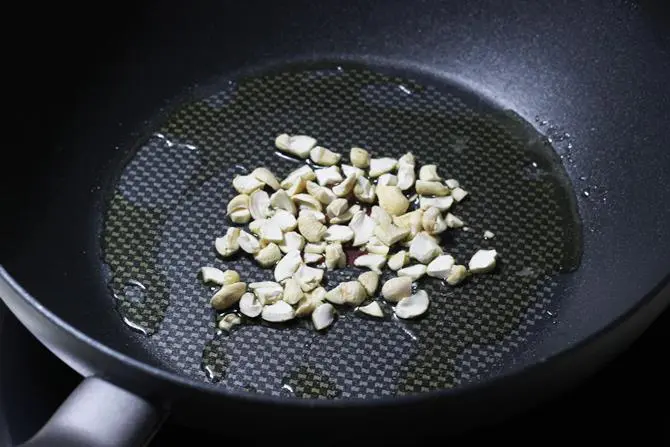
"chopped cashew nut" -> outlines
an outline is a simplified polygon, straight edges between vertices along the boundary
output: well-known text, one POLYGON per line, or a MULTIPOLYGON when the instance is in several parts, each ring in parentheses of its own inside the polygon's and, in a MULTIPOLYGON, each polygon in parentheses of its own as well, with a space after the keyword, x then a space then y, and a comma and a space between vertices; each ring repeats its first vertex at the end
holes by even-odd
POLYGON ((450 196, 443 197, 436 197, 432 198, 428 197, 420 197, 419 201, 420 209, 425 210, 432 207, 438 208, 442 212, 446 211, 450 209, 454 202, 454 198, 450 196))
POLYGON ((319 286, 323 278, 324 271, 321 269, 310 267, 306 265, 302 265, 297 271, 294 276, 297 281, 300 285, 301 289, 305 292, 309 292, 319 286))
POLYGON ((427 311, 429 304, 428 294, 423 290, 419 290, 414 294, 399 301, 394 310, 395 313, 398 318, 407 319, 418 317, 427 311))
POLYGON ((354 233, 351 228, 347 226, 339 225, 332 225, 327 228, 324 238, 327 242, 334 242, 345 243, 352 240, 354 237, 354 233))
POLYGON ((301 193, 291 197, 296 204, 297 204, 300 210, 312 210, 322 212, 322 203, 312 196, 308 194, 301 193))
POLYGON ((314 264, 320 262, 325 258, 322 254, 312 253, 304 253, 303 257, 304 259, 305 264, 314 264))
POLYGON ((375 226, 374 233, 378 240, 384 244, 390 247, 396 243, 406 238, 409 234, 409 230, 392 224, 380 224, 375 226))
POLYGON ((306 240, 313 243, 320 242, 326 234, 327 228, 312 215, 300 215, 297 220, 298 222, 298 227, 299 231, 306 240))
POLYGON ((447 230, 447 225, 441 214, 440 210, 435 207, 431 207, 426 210, 423 215, 422 220, 422 226, 423 230, 432 235, 438 234, 443 232, 447 230))
POLYGON ((273 304, 264 306, 262 310, 261 316, 263 320, 270 322, 283 322, 291 320, 295 317, 295 312, 292 306, 287 303, 283 301, 279 301, 273 304))
POLYGON ((322 303, 315 308, 311 316, 313 324, 316 330, 322 330, 330 326, 334 322, 335 314, 335 308, 329 303, 322 303))
POLYGON ((239 194, 231 199, 227 206, 227 215, 229 216, 236 211, 248 210, 250 205, 250 196, 246 194, 239 194))
POLYGON ((370 238, 374 233, 376 222, 363 211, 358 211, 352 218, 349 225, 354 234, 354 238, 352 244, 355 247, 363 245, 369 242, 370 238))
POLYGON ((446 223, 449 228, 460 228, 464 226, 464 222, 459 218, 451 213, 447 213, 445 220, 446 223))
POLYGON ((306 183, 306 187, 308 194, 315 198, 317 200, 324 205, 330 204, 333 200, 338 199, 334 192, 330 189, 326 187, 322 186, 314 182, 310 181, 306 183))
POLYGON ((336 217, 341 215, 346 212, 349 207, 348 201, 343 198, 339 198, 334 200, 330 203, 326 209, 326 212, 329 217, 336 217))
POLYGON ((299 179, 306 181, 310 181, 316 179, 315 173, 310 166, 305 165, 288 174, 288 175, 280 184, 281 188, 288 189, 299 179))
POLYGON ((235 326, 241 324, 242 320, 238 314, 232 313, 228 313, 221 318, 218 323, 218 328, 224 331, 230 331, 235 326))
POLYGON ((327 242, 322 242, 318 243, 307 243, 304 248, 304 252, 307 253, 312 253, 321 254, 325 252, 327 246, 327 242))
POLYGON ((281 258, 282 254, 277 244, 271 242, 257 253, 254 258, 262 267, 266 268, 274 266, 281 258))
POLYGON ((426 273, 429 276, 446 280, 450 274, 451 270, 455 263, 454 258, 450 255, 441 255, 436 258, 428 264, 426 273))
POLYGON ((467 270, 465 266, 461 265, 454 265, 450 271, 446 281, 449 285, 456 285, 463 281, 467 276, 467 270))
POLYGON ((388 267, 392 270, 397 271, 404 267, 409 261, 409 255, 407 251, 401 250, 390 257, 388 261, 388 267))
POLYGON ((422 195, 437 196, 439 197, 444 196, 448 196, 450 192, 449 188, 445 185, 439 182, 431 181, 426 181, 420 180, 415 183, 415 189, 418 195, 422 195))
POLYGON ((392 217, 382 208, 378 206, 373 206, 370 213, 370 217, 379 225, 384 224, 389 224, 393 223, 392 217))
POLYGON ((398 178, 397 185, 401 190, 405 191, 411 188, 414 184, 416 179, 415 170, 415 158, 412 153, 407 153, 399 159, 398 166, 398 178))
POLYGON ((448 187, 453 190, 454 189, 458 188, 460 185, 458 181, 454 179, 447 179, 445 182, 448 187))
POLYGON ((325 261, 327 269, 332 270, 339 268, 344 268, 346 265, 346 256, 342 247, 341 243, 336 243, 330 244, 325 248, 325 261))
POLYGON ((229 285, 235 283, 240 282, 240 276, 236 271, 232 270, 227 270, 223 272, 223 278, 222 285, 229 285))
POLYGON ((282 230, 273 220, 267 219, 262 225, 260 231, 260 238, 266 241, 280 243, 284 240, 282 230))
POLYGON ((491 239, 495 237, 495 234, 492 232, 488 230, 487 229, 484 233, 484 239, 491 239))
POLYGON ((290 213, 295 216, 297 213, 297 208, 295 204, 285 190, 280 189, 273 193, 270 197, 270 205, 276 209, 281 209, 286 211, 290 213))
POLYGON ((302 259, 299 250, 294 250, 289 252, 279 261, 275 267, 274 272, 275 281, 280 282, 294 275, 295 273, 300 267, 302 263, 302 259))
POLYGON ((357 281, 342 282, 335 288, 326 293, 325 298, 328 301, 335 304, 349 304, 355 306, 360 305, 367 297, 365 289, 361 283, 357 281))
POLYGON ((265 184, 252 175, 237 175, 233 180, 233 185, 236 190, 241 194, 245 194, 249 195, 255 191, 263 187, 265 184))
POLYGON ((289 232, 295 230, 297 227, 297 220, 295 216, 289 212, 285 210, 279 209, 281 210, 276 210, 274 215, 268 220, 273 224, 279 227, 282 232, 289 232))
POLYGON ((409 253, 411 257, 419 261, 420 263, 427 264, 443 252, 433 237, 424 232, 422 232, 416 235, 411 243, 409 253))
POLYGON ((457 202, 461 202, 468 194, 468 192, 459 187, 455 188, 450 192, 453 197, 457 202))
POLYGON ((275 191, 280 189, 280 185, 277 179, 271 171, 265 168, 257 168, 250 174, 258 180, 267 185, 271 187, 275 191))
POLYGON ((353 175, 358 179, 358 178, 363 177, 365 176, 365 172, 364 170, 357 167, 352 166, 344 164, 341 167, 342 172, 346 178, 347 177, 353 175))
POLYGON ((373 271, 369 271, 363 273, 359 275, 358 280, 363 286, 368 296, 373 296, 377 289, 379 282, 379 274, 373 271))
POLYGON ((249 228, 250 232, 257 236, 260 236, 262 227, 266 224, 267 220, 268 219, 261 219, 259 220, 255 220, 249 223, 249 228))
POLYGON ((339 197, 344 197, 350 194, 353 190, 356 183, 357 179, 355 175, 351 175, 346 177, 342 182, 332 188, 333 193, 339 197))
POLYGON ((380 206, 390 215, 395 216, 404 214, 407 210, 409 206, 409 201, 405 196, 400 188, 396 186, 377 186, 376 192, 380 206))
POLYGON ((249 285, 249 288, 252 289, 254 294, 259 300, 263 305, 271 304, 278 301, 282 299, 283 291, 282 287, 280 284, 273 282, 261 282, 259 283, 253 283, 249 285), (255 285, 257 287, 251 287, 255 285))
POLYGON ((229 214, 229 217, 232 222, 238 224, 245 224, 251 220, 251 214, 249 209, 239 209, 229 214))
POLYGON ((357 257, 354 261, 354 265, 358 267, 365 267, 377 273, 381 274, 381 269, 384 265, 386 261, 386 256, 382 255, 372 254, 367 254, 357 257))
POLYGON ((312 161, 317 164, 324 166, 331 166, 337 164, 341 158, 341 154, 336 153, 326 148, 319 146, 315 146, 317 147, 312 148, 309 154, 312 161))
POLYGON ((376 188, 370 181, 370 180, 363 176, 357 178, 356 184, 354 187, 354 196, 362 202, 367 203, 373 203, 376 198, 376 188))
POLYGON ((298 194, 303 193, 305 192, 306 188, 306 182, 307 181, 302 178, 296 178, 295 180, 286 191, 288 196, 292 197, 298 194))
POLYGON ((238 239, 239 247, 247 253, 251 254, 255 254, 260 251, 261 247, 260 248, 260 243, 257 238, 250 234, 240 229, 240 234, 238 239))
POLYGON ((387 300, 393 302, 397 302, 404 298, 409 297, 411 293, 412 278, 405 276, 403 277, 397 277, 389 280, 382 286, 381 295, 387 300))
POLYGON ((311 292, 306 294, 304 298, 299 302, 296 311, 296 316, 299 317, 309 316, 313 312, 316 307, 322 303, 325 298, 327 291, 322 287, 318 287, 311 292))
POLYGON ((299 211, 298 217, 305 215, 306 216, 307 215, 311 216, 317 220, 318 221, 325 224, 326 220, 326 215, 319 211, 304 209, 303 209, 299 211))
POLYGON ((380 176, 377 181, 377 186, 397 186, 398 182, 398 177, 395 175, 388 173, 387 173, 380 176))
POLYGON ((396 159, 390 158, 378 158, 374 159, 370 159, 370 166, 369 173, 370 177, 378 177, 384 174, 392 171, 396 168, 398 163, 396 159))
POLYGON ((412 266, 406 267, 398 270, 398 276, 403 276, 410 277, 413 281, 417 281, 420 278, 425 274, 426 274, 427 268, 424 264, 417 264, 412 266))
POLYGON ((365 245, 364 250, 371 254, 387 256, 390 250, 390 247, 382 242, 374 235, 370 237, 370 238, 367 244, 365 245))
POLYGON ((222 286, 212 297, 210 303, 213 308, 217 310, 225 310, 238 302, 241 297, 246 291, 246 284, 242 282, 235 283, 222 286))
POLYGON ((213 283, 219 285, 223 285, 225 281, 225 276, 224 272, 219 269, 213 267, 209 267, 205 266, 206 267, 201 267, 200 271, 202 278, 203 282, 208 283, 213 283))
POLYGON ((357 310, 362 313, 373 317, 382 318, 385 316, 380 305, 375 301, 374 301, 365 306, 359 307, 358 306, 357 310))
POLYGON ((287 134, 282 134, 275 138, 275 146, 282 151, 301 158, 305 159, 309 156, 310 151, 316 144, 316 139, 303 135, 297 135, 291 136, 287 134))
POLYGON ((359 205, 352 205, 349 209, 339 216, 334 217, 330 219, 330 224, 340 224, 348 222, 352 219, 353 215, 361 209, 359 205))
POLYGON ((280 250, 284 253, 294 250, 302 250, 305 245, 305 240, 303 236, 296 232, 288 232, 283 235, 283 241, 279 245, 280 250))
POLYGON ((489 272, 495 268, 496 264, 497 250, 478 250, 472 257, 469 262, 468 266, 469 270, 473 273, 484 273, 489 272))
POLYGON ((419 175, 419 180, 424 181, 441 181, 441 177, 437 173, 437 165, 424 165, 420 168, 419 175))
POLYGON ((261 313, 263 305, 254 294, 250 292, 244 293, 239 301, 240 312, 246 316, 252 318, 258 317, 261 313))
POLYGON ((274 288, 279 289, 281 288, 281 284, 277 282, 273 281, 261 281, 259 282, 254 282, 249 284, 248 287, 250 290, 254 290, 264 288, 274 288))
POLYGON ((215 243, 215 248, 218 253, 222 256, 226 257, 230 256, 236 252, 240 248, 239 243, 240 229, 235 227, 229 227, 224 237, 216 238, 215 243))
POLYGON ((420 209, 413 211, 397 216, 393 216, 393 223, 399 227, 411 230, 414 222, 421 222, 424 211, 420 209))
POLYGON ((290 278, 285 281, 282 299, 291 305, 295 305, 303 298, 304 294, 297 280, 293 278, 290 278))
POLYGON ((317 181, 321 186, 326 186, 339 183, 343 181, 343 178, 338 167, 336 166, 332 166, 327 168, 317 169, 315 173, 317 181))
POLYGON ((370 156, 368 152, 364 149, 356 147, 353 147, 350 152, 350 160, 353 166, 363 169, 368 168, 370 161, 370 156))

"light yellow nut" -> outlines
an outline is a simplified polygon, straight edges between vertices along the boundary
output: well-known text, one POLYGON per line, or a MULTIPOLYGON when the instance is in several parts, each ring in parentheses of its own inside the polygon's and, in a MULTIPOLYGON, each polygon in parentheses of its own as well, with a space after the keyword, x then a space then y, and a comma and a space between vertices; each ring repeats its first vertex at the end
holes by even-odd
POLYGON ((313 162, 320 165, 325 166, 331 166, 337 164, 341 158, 341 154, 336 153, 326 148, 320 146, 316 146, 310 150, 310 157, 313 162))
POLYGON ((293 196, 292 198, 294 202, 295 202, 299 209, 304 209, 318 211, 322 211, 322 203, 312 196, 308 194, 301 193, 293 196))
POLYGON ((222 286, 213 296, 210 301, 212 307, 217 310, 225 310, 238 302, 241 297, 246 291, 246 284, 242 282, 235 283, 222 286))
POLYGON ((405 277, 397 277, 389 280, 382 286, 381 295, 387 300, 393 302, 398 302, 402 299, 411 296, 411 291, 412 279, 409 277, 403 276, 405 277))
POLYGON ((374 233, 378 240, 389 247, 393 246, 396 243, 406 238, 409 234, 409 230, 392 224, 381 224, 376 226, 375 225, 374 233))
POLYGON ((425 165, 420 168, 419 173, 419 180, 424 181, 441 181, 441 177, 437 173, 437 166, 433 164, 431 165, 425 165))
POLYGON ((363 286, 368 296, 374 296, 378 286, 379 282, 379 274, 373 271, 363 272, 360 276, 359 274, 358 280, 363 286))
POLYGON ((396 186, 378 186, 376 189, 376 193, 381 207, 391 216, 396 216, 404 214, 407 210, 409 206, 409 201, 405 196, 400 188, 396 186))
POLYGON ((350 152, 350 160, 353 166, 358 167, 356 168, 366 169, 369 165, 370 160, 370 156, 368 152, 364 149, 357 147, 353 147, 350 152))
POLYGON ((401 250, 390 257, 387 264, 390 269, 396 271, 402 269, 405 265, 409 263, 409 253, 405 250, 401 250))
POLYGON ((229 227, 226 233, 223 237, 216 238, 215 243, 215 248, 218 253, 222 256, 226 257, 230 256, 239 250, 239 243, 240 229, 235 227, 229 227))
POLYGON ((305 296, 297 280, 293 278, 290 278, 285 281, 284 286, 283 297, 282 299, 292 306, 296 304, 305 296))
POLYGON ((290 187, 286 190, 287 194, 291 197, 293 197, 306 191, 306 180, 300 177, 295 179, 294 179, 293 183, 291 183, 290 187))
POLYGON ((462 282, 467 276, 467 268, 463 265, 454 265, 451 269, 446 281, 450 285, 456 285, 462 282))
POLYGON ((448 187, 440 182, 432 181, 424 181, 420 180, 415 183, 415 189, 417 194, 425 196, 436 196, 440 197, 449 195, 450 191, 448 187))
POLYGON ((273 193, 270 197, 270 204, 273 208, 277 209, 281 209, 286 211, 295 216, 297 213, 297 208, 295 204, 285 190, 280 189, 273 193))
POLYGON ((339 268, 344 268, 346 265, 346 256, 342 247, 341 243, 334 243, 332 244, 328 244, 325 249, 325 260, 326 266, 329 270, 333 270, 339 268))
POLYGON ((339 198, 333 201, 326 207, 326 212, 329 217, 336 217, 342 215, 349 208, 349 204, 347 200, 343 198, 339 198))
POLYGON ((260 167, 253 170, 251 174, 257 179, 267 185, 271 187, 274 191, 280 189, 280 185, 277 179, 271 171, 266 168, 260 167))
POLYGON ((265 184, 252 175, 237 175, 233 180, 233 185, 236 190, 241 194, 245 194, 249 195, 253 192, 263 187, 265 184))
POLYGON ((332 188, 334 194, 339 197, 345 197, 350 194, 353 190, 357 180, 356 176, 352 174, 344 179, 342 182, 332 188))
POLYGON ((359 200, 364 203, 374 203, 376 196, 376 186, 371 183, 370 180, 363 176, 359 176, 357 180, 353 190, 355 197, 359 200))
POLYGON ((317 220, 313 215, 306 214, 298 216, 298 229, 300 233, 308 242, 317 243, 321 241, 325 235, 327 230, 326 226, 317 220))
POLYGON ((227 214, 230 215, 233 211, 248 209, 250 205, 250 196, 246 194, 239 194, 234 197, 228 202, 227 207, 227 214))
POLYGON ((329 188, 321 186, 314 182, 310 181, 306 183, 307 193, 313 197, 322 204, 327 205, 333 201, 338 197, 329 188))
POLYGON ((443 218, 439 209, 435 207, 431 207, 426 210, 423 214, 421 225, 422 225, 423 230, 432 235, 438 234, 444 232, 447 228, 447 224, 443 218))
POLYGON ((255 259, 262 267, 267 268, 273 266, 281 259, 282 255, 281 251, 276 243, 271 242, 265 247, 258 252, 254 257, 255 259))

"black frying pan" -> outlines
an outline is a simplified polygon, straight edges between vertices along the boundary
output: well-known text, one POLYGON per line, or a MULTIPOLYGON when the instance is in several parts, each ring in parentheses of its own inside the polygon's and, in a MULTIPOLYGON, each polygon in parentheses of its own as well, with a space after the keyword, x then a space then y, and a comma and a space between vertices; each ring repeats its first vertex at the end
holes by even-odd
MULTIPOLYGON (((649 4, 630 2, 361 2, 330 6, 307 2, 268 4, 225 2, 215 6, 152 5, 118 16, 124 32, 111 25, 79 25, 98 49, 98 58, 83 50, 79 40, 55 39, 47 49, 58 48, 60 60, 50 66, 66 81, 34 83, 30 101, 21 100, 24 124, 45 126, 8 174, 3 203, 0 297, 29 329, 67 363, 87 378, 30 445, 137 445, 150 436, 164 415, 209 430, 235 429, 260 438, 276 438, 277 429, 309 441, 327 420, 332 427, 405 421, 417 431, 398 429, 367 434, 376 439, 418 437, 435 431, 446 434, 510 414, 579 380, 627 346, 667 304, 670 257, 670 156, 667 150, 670 61, 662 22, 649 4), (231 175, 264 164, 283 176, 297 165, 273 154, 272 138, 281 131, 312 134, 341 151, 355 143, 397 156, 410 149, 421 163, 437 163, 468 186, 472 195, 459 211, 472 229, 442 240, 446 248, 462 259, 479 247, 492 246, 502 254, 495 274, 473 278, 458 289, 427 281, 433 303, 427 316, 414 322, 373 322, 344 311, 336 325, 322 336, 299 324, 276 326, 249 323, 228 336, 217 334, 208 299, 212 292, 197 281, 196 270, 206 264, 237 268, 249 282, 269 275, 244 258, 217 259, 210 243, 225 231, 224 205, 232 196, 231 175), (486 228, 497 234, 490 242, 480 238, 486 228)), ((327 279, 333 284, 356 273, 350 268, 327 279)), ((332 441, 352 435, 331 430, 332 441)))

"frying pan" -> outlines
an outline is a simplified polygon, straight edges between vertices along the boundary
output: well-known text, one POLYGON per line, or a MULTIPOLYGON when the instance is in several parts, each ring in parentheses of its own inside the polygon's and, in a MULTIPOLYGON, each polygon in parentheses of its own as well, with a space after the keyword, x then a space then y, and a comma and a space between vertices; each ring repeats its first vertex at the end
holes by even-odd
MULTIPOLYGON (((446 435, 512 414, 575 384, 626 347, 667 306, 670 259, 669 57, 667 27, 655 2, 472 1, 372 1, 320 4, 309 2, 145 3, 129 11, 117 6, 82 13, 87 20, 74 19, 70 11, 47 11, 34 21, 50 36, 31 49, 41 58, 20 57, 22 98, 12 102, 27 144, 4 174, 0 297, 34 335, 86 379, 28 445, 142 445, 169 415, 178 422, 210 430, 235 430, 258 439, 316 439, 326 443, 352 437, 351 426, 379 427, 356 435, 377 440, 446 435), (307 133, 344 152, 354 143, 395 157, 411 149, 421 164, 436 163, 467 186, 472 196, 458 208, 470 228, 442 240, 445 248, 463 260, 477 248, 494 247, 502 254, 498 270, 454 288, 426 281, 432 304, 427 316, 412 322, 372 321, 343 310, 332 329, 320 335, 301 323, 273 326, 249 322, 229 335, 217 334, 208 289, 196 277, 200 265, 235 268, 249 281, 269 277, 245 258, 219 259, 211 242, 226 231, 225 204, 232 196, 231 176, 262 164, 283 176, 297 165, 274 154, 272 140, 280 132, 307 133), (40 63, 51 58, 51 76, 45 79, 40 63), (497 233, 491 241, 480 238, 484 229, 497 233), (54 31, 69 27, 77 31, 73 36, 54 31)), ((356 273, 350 268, 328 277, 329 286, 356 273)))

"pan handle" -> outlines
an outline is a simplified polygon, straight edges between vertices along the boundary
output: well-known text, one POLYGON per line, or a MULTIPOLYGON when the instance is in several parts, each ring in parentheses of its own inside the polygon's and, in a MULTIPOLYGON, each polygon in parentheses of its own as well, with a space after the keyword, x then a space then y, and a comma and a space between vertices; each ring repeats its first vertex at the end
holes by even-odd
POLYGON ((21 447, 133 447, 146 445, 158 428, 162 420, 156 408, 143 399, 127 391, 97 377, 90 377, 83 380, 61 405, 38 433, 25 443, 21 447))

